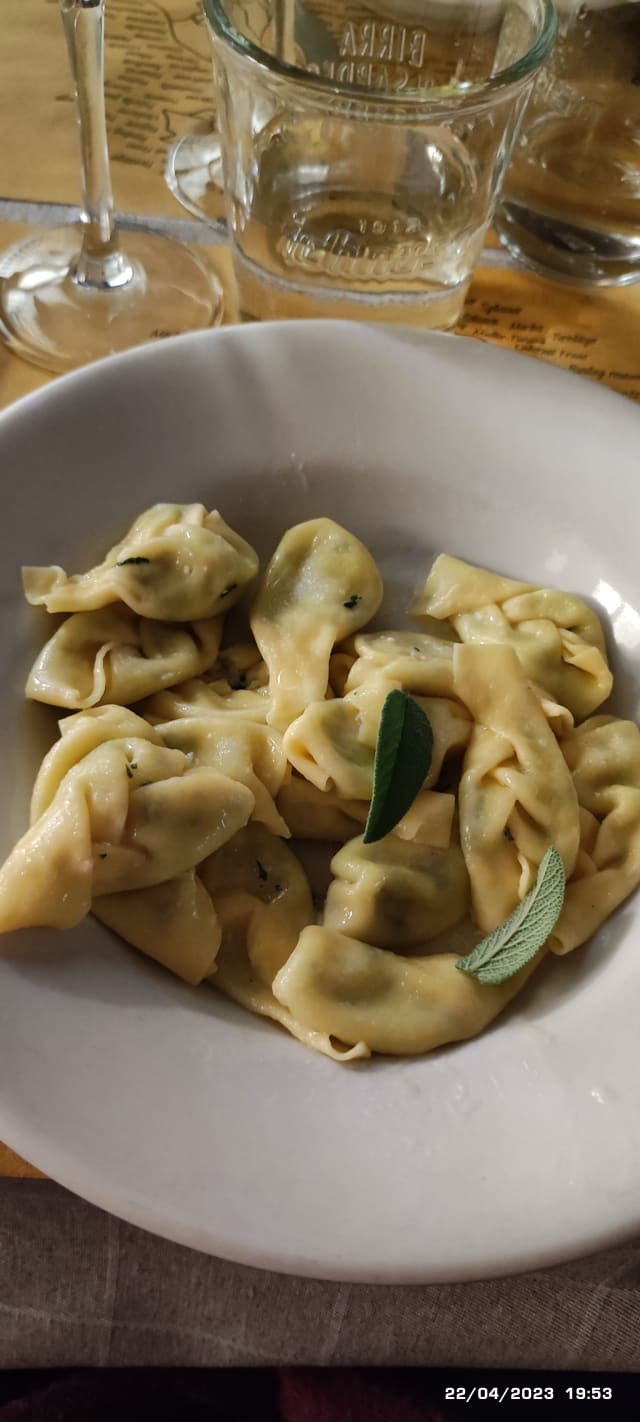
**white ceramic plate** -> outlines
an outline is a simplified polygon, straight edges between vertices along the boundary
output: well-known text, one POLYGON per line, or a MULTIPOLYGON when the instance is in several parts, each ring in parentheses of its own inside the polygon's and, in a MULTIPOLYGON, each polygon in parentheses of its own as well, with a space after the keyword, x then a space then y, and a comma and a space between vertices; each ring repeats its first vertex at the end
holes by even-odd
MULTIPOLYGON (((407 1282, 469 1279, 553 1263, 619 1240, 640 1227, 640 1073, 638 1069, 640 898, 628 904, 587 949, 544 968, 508 1014, 478 1040, 417 1060, 382 1059, 345 1068, 320 1057, 205 988, 191 991, 128 949, 91 920, 70 934, 26 933, 0 944, 0 1136, 60 1182, 109 1211, 178 1241, 239 1261, 288 1272, 355 1281, 407 1282)), ((640 620, 640 411, 622 398, 534 361, 457 337, 427 336, 327 322, 228 329, 157 345, 84 370, 27 399, 0 419, 3 512, 0 535, 2 853, 25 827, 27 798, 43 729, 50 735, 51 712, 21 702, 21 685, 43 627, 20 599, 21 562, 88 566, 143 507, 157 500, 200 500, 224 513, 266 555, 285 526, 312 515, 333 515, 365 539, 389 576, 388 621, 392 622, 434 553, 442 548, 529 580, 571 588, 596 599, 611 615, 619 708, 638 716, 640 620)))

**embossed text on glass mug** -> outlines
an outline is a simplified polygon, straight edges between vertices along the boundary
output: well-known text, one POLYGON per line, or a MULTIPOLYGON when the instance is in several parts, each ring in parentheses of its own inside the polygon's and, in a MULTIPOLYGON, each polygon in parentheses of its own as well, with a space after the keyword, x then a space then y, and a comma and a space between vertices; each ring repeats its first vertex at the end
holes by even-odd
POLYGON ((363 281, 419 277, 424 267, 425 259, 425 242, 411 239, 406 227, 402 239, 391 246, 376 249, 375 243, 338 227, 327 231, 321 236, 301 231, 287 231, 276 241, 276 250, 286 266, 308 272, 318 272, 345 281, 363 281))
POLYGON ((339 45, 339 58, 307 64, 308 71, 339 82, 396 91, 400 91, 409 85, 423 67, 428 34, 422 29, 391 22, 363 21, 346 23, 339 45))

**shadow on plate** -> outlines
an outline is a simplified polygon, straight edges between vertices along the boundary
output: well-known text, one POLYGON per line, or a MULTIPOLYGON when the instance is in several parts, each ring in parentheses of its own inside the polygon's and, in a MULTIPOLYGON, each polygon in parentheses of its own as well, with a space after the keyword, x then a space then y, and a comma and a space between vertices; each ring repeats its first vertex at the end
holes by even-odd
POLYGON ((56 935, 50 930, 31 930, 26 942, 17 933, 0 940, 0 964, 10 964, 13 972, 32 978, 38 972, 41 986, 49 993, 117 1006, 124 1011, 164 1012, 168 1010, 204 1014, 213 1020, 232 1021, 246 1030, 272 1033, 275 1025, 247 1012, 206 983, 196 988, 184 983, 157 963, 130 947, 104 926, 90 919, 56 941, 56 935), (87 922, 94 942, 87 942, 87 922))
MULTIPOLYGON (((13 971, 31 977, 36 970, 46 992, 116 1005, 123 1010, 140 1010, 159 1012, 180 1010, 233 1024, 246 1032, 271 1036, 275 1033, 295 1044, 283 1027, 248 1012, 206 983, 194 989, 125 943, 103 926, 90 919, 58 941, 50 930, 32 930, 25 941, 18 933, 0 941, 0 963, 10 963, 13 971)), ((594 987, 628 937, 633 917, 631 906, 620 910, 586 947, 562 957, 548 956, 523 990, 474 1043, 503 1030, 507 1023, 521 1022, 543 1026, 545 1018, 594 987)), ((341 1069, 353 1073, 397 1069, 403 1062, 445 1059, 465 1048, 466 1042, 452 1043, 422 1057, 375 1057, 341 1064, 341 1069)), ((296 1050, 308 1050, 295 1043, 296 1050)))

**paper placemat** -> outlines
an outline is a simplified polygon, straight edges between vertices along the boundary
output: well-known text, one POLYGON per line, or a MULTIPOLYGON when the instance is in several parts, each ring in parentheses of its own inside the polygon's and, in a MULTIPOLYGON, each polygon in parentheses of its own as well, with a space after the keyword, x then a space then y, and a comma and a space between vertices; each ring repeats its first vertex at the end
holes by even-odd
POLYGON ((640 285, 624 287, 584 287, 545 278, 520 267, 479 267, 473 279, 463 314, 457 328, 463 334, 484 339, 542 359, 603 383, 631 398, 640 400, 640 285))
MULTIPOLYGON (((107 0, 105 24, 105 92, 116 205, 123 210, 146 214, 185 215, 163 181, 166 158, 171 143, 197 126, 214 121, 214 96, 210 47, 201 5, 195 0, 107 0)), ((40 202, 77 203, 81 201, 78 140, 71 77, 58 0, 3 0, 0 9, 0 132, 12 136, 0 152, 0 197, 40 202)))

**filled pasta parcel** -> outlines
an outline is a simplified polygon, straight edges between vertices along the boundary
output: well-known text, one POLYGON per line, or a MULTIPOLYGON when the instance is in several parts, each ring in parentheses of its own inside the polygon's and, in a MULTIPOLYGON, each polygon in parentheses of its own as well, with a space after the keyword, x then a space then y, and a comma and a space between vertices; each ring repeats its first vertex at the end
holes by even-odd
POLYGON ((284 530, 260 577, 257 555, 242 535, 200 504, 164 504, 146 510, 94 568, 70 575, 58 566, 22 570, 27 601, 61 615, 27 675, 27 696, 51 705, 51 746, 36 776, 26 830, 0 870, 0 933, 38 926, 69 929, 90 913, 132 948, 201 991, 214 989, 273 1030, 338 1062, 359 1062, 374 1054, 423 1054, 482 1033, 555 957, 584 945, 640 883, 640 729, 603 705, 614 688, 603 628, 595 611, 576 593, 547 588, 442 554, 434 560, 401 628, 386 622, 383 581, 376 558, 354 532, 323 516, 284 530), (232 630, 225 616, 248 589, 247 614, 232 630))
POLYGON ((259 563, 254 549, 224 521, 217 511, 208 512, 202 504, 157 504, 139 516, 122 539, 108 551, 102 562, 86 572, 68 575, 60 566, 23 568, 23 588, 28 602, 45 607, 51 613, 94 612, 120 601, 140 616, 170 622, 188 622, 213 617, 228 610, 238 600, 244 588, 257 574, 259 563))

